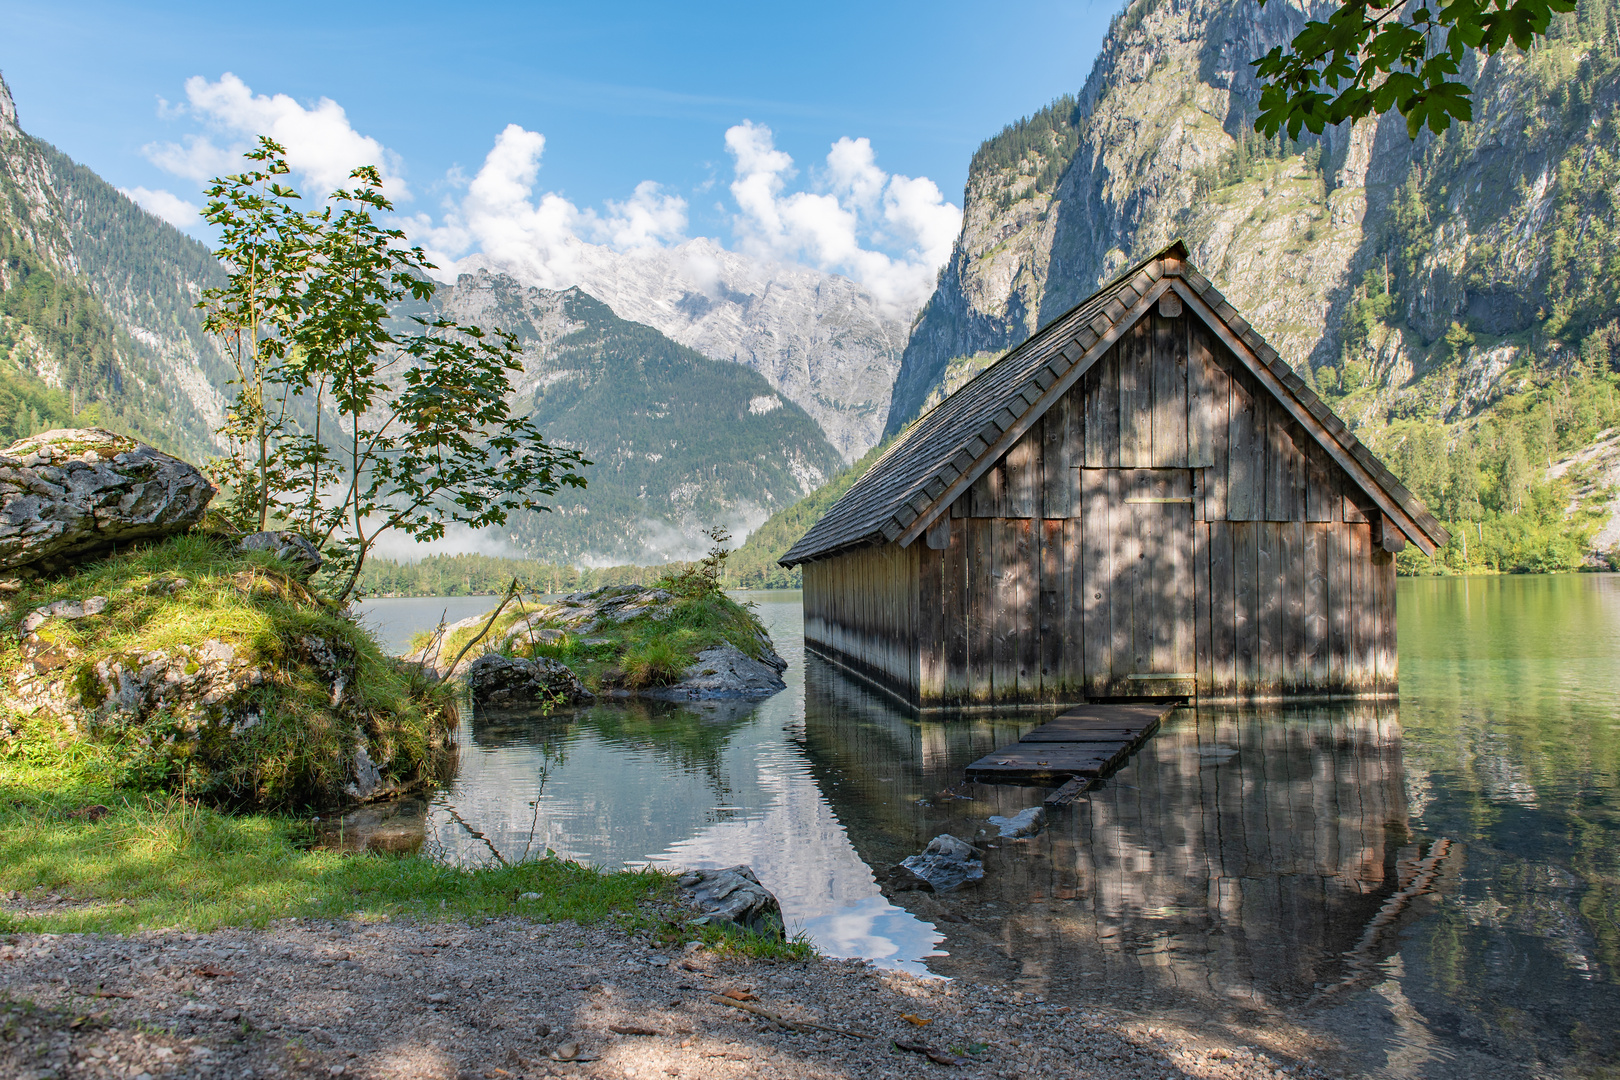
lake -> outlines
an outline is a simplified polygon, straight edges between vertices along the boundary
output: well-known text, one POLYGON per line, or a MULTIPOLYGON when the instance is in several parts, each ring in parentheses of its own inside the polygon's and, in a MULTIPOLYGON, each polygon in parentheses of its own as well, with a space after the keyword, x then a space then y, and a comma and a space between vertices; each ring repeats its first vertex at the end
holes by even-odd
MULTIPOLYGON (((1267 1030, 1334 1041, 1344 1070, 1380 1076, 1614 1075, 1620 1049, 1620 579, 1611 574, 1400 581, 1401 702, 1258 709, 1182 709, 1118 772, 1031 840, 999 841, 986 819, 1038 803, 1044 790, 962 784, 963 766, 1049 717, 1032 711, 919 722, 804 650, 798 593, 747 593, 789 665, 787 690, 762 703, 602 705, 559 714, 492 713, 463 719, 459 775, 426 807, 428 852, 464 864, 556 854, 602 865, 751 866, 780 899, 789 922, 828 954, 1006 985, 1009 993, 1212 1020, 1263 1042, 1267 1030), (875 875, 944 831, 985 846, 986 884, 963 894, 882 893, 875 875)), ((368 601, 368 617, 398 625, 409 603, 435 623, 447 601, 368 601)))

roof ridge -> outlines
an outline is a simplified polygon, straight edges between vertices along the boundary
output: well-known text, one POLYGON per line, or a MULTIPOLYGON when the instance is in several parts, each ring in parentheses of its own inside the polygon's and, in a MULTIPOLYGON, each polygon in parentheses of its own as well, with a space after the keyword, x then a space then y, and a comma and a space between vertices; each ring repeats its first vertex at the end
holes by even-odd
POLYGON ((1444 543, 1445 530, 1414 495, 1401 484, 1205 277, 1191 265, 1186 245, 1178 239, 1115 276, 1108 283, 1013 348, 912 423, 858 481, 779 560, 788 566, 852 547, 887 542, 917 529, 918 518, 939 516, 941 497, 975 471, 1010 431, 1023 436, 1027 420, 1054 384, 1063 379, 1106 337, 1122 327, 1121 321, 1164 278, 1182 278, 1185 284, 1297 404, 1304 409, 1431 542, 1444 543))

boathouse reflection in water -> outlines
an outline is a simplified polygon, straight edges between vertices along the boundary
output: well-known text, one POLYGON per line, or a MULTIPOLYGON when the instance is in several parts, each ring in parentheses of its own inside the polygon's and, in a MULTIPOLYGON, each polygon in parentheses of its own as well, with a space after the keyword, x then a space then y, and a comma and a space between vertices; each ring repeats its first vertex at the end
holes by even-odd
POLYGON ((1051 712, 907 721, 885 702, 816 657, 807 658, 804 738, 813 767, 863 861, 876 867, 895 862, 945 831, 986 846, 986 881, 978 890, 940 897, 902 892, 890 897, 946 934, 934 969, 1005 979, 1035 993, 1078 989, 1208 995, 1255 1005, 1276 1004, 1338 988, 1394 949, 1395 930, 1413 914, 1446 866, 1410 840, 1402 767, 1400 723, 1393 702, 1243 712, 1179 709, 1117 774, 1074 806, 1054 813, 1048 830, 1028 841, 999 840, 984 822, 1040 802, 1046 789, 960 784, 962 765, 1049 718, 1051 712))

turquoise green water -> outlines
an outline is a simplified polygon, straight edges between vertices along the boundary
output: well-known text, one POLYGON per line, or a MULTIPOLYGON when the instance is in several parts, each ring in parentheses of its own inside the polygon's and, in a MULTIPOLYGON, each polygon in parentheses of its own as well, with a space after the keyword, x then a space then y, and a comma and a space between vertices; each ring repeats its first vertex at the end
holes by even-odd
POLYGON ((961 784, 963 766, 1045 718, 1029 712, 918 722, 803 650, 798 594, 753 594, 789 668, 787 691, 759 704, 601 706, 551 717, 513 713, 472 717, 463 730, 461 774, 429 810, 429 849, 464 863, 555 852, 604 864, 753 865, 795 924, 828 953, 1006 985, 1008 992, 1226 1024, 1259 1042, 1268 1030, 1303 1032, 1346 1075, 1418 1077, 1616 1076, 1620 1063, 1620 577, 1586 575, 1400 582, 1400 703, 1177 713, 1116 775, 1031 840, 1000 841, 986 819, 1034 804, 1044 791, 961 784), (985 886, 945 897, 884 893, 876 875, 944 831, 984 846, 985 886))

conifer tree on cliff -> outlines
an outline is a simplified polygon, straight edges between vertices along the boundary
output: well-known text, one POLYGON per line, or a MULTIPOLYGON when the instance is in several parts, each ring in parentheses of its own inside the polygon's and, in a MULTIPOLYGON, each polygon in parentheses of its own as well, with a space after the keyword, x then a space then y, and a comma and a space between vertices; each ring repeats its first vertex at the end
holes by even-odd
POLYGON ((504 524, 515 511, 550 509, 543 501, 564 486, 585 487, 582 453, 549 443, 527 417, 508 408, 509 372, 522 370, 514 335, 399 310, 427 311, 435 289, 424 252, 377 219, 392 210, 376 167, 355 168, 350 187, 333 192, 319 210, 302 210, 300 195, 283 181, 289 171, 282 146, 261 136, 244 172, 213 181, 204 218, 220 229, 227 284, 204 294, 205 327, 224 341, 235 364, 238 393, 220 430, 229 449, 210 469, 229 491, 226 512, 241 528, 291 527, 315 540, 329 560, 333 596, 341 602, 353 592, 365 559, 382 535, 396 530, 422 541, 438 539, 451 521, 475 529, 504 524))

